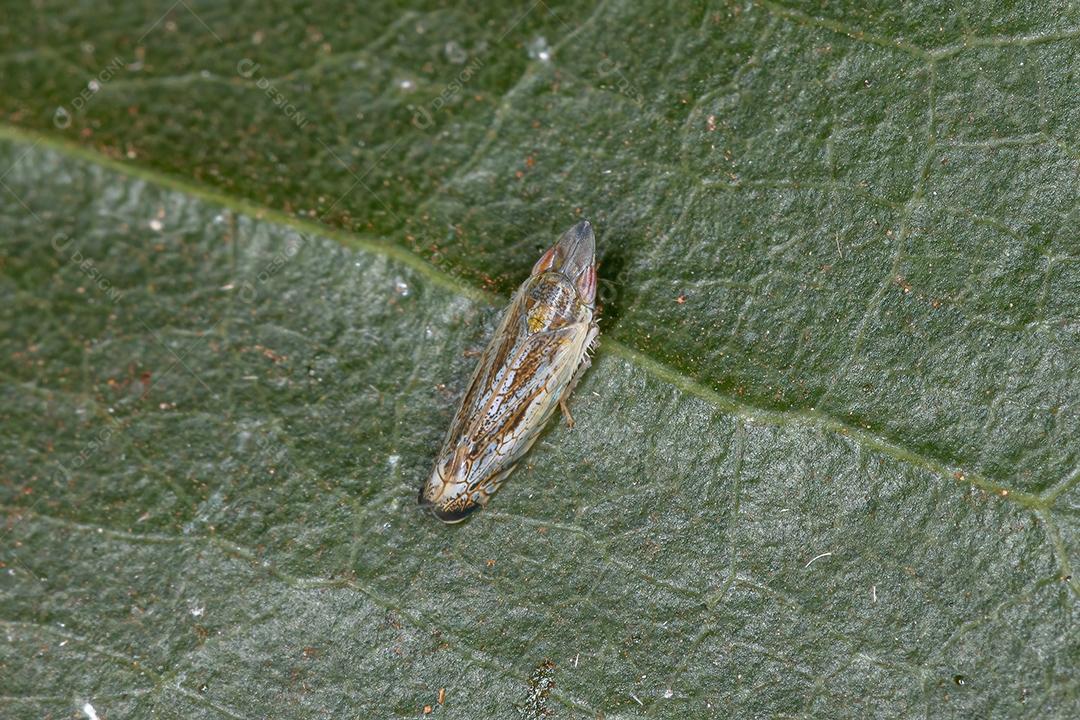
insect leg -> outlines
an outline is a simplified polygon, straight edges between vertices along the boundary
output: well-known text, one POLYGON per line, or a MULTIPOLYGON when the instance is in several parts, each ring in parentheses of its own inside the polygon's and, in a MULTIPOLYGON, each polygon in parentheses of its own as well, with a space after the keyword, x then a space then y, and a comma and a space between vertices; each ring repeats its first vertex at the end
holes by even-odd
POLYGON ((566 396, 565 394, 560 398, 558 403, 565 422, 568 428, 572 430, 576 423, 570 411, 566 402, 566 396))
POLYGON ((559 399, 559 406, 568 428, 573 429, 575 422, 566 401, 580 380, 585 371, 591 366, 591 359, 588 354, 596 347, 599 328, 594 322, 590 328, 585 344, 586 350, 574 374, 559 399))

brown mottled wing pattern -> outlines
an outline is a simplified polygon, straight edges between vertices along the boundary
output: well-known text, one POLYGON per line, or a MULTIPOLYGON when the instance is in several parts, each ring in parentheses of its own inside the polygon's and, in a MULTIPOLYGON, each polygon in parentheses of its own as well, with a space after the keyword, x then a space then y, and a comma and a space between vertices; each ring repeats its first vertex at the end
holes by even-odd
POLYGON ((576 324, 556 330, 547 330, 530 335, 520 334, 507 363, 496 376, 492 385, 484 390, 486 402, 467 431, 471 460, 470 476, 478 481, 493 477, 511 465, 529 449, 553 412, 577 365, 576 361, 570 362, 567 357, 580 347, 581 328, 576 324))
POLYGON ((463 459, 468 467, 469 491, 476 490, 487 482, 495 480, 529 449, 557 405, 559 398, 579 366, 590 327, 589 316, 554 330, 546 329, 530 334, 525 319, 524 286, 514 297, 491 342, 482 355, 465 396, 444 443, 443 453, 465 452, 463 459))
POLYGON ((499 372, 505 364, 507 358, 512 356, 520 340, 518 332, 507 332, 508 328, 521 327, 523 320, 524 300, 522 290, 518 289, 502 318, 491 341, 482 353, 459 408, 452 421, 443 445, 443 452, 449 449, 449 445, 454 439, 464 437, 467 431, 463 426, 470 422, 487 402, 499 372))

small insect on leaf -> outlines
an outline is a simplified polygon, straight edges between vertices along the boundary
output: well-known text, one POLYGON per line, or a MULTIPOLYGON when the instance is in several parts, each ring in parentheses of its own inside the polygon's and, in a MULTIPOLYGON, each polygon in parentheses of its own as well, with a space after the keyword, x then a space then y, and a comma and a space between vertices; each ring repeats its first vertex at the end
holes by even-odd
POLYGON ((477 509, 485 506, 538 436, 556 408, 562 405, 568 424, 573 424, 564 403, 590 362, 588 352, 594 348, 598 332, 595 314, 596 275, 595 242, 592 226, 585 220, 567 231, 535 264, 529 276, 514 295, 486 349, 482 353, 467 390, 451 424, 431 474, 420 491, 419 502, 431 506, 435 515, 446 523, 460 522, 477 509))

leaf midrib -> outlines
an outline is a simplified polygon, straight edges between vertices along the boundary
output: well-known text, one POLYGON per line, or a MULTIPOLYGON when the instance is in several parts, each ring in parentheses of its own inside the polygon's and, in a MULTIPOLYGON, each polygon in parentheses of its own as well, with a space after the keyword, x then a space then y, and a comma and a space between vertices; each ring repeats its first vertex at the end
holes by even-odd
MULTIPOLYGON (((1080 471, 1071 475, 1040 493, 1030 493, 1013 489, 1001 481, 965 469, 934 456, 918 452, 888 437, 851 424, 829 413, 813 408, 774 409, 739 400, 703 383, 682 371, 618 340, 602 338, 601 350, 709 405, 754 424, 778 426, 803 426, 844 436, 861 446, 889 456, 901 462, 978 488, 1003 500, 1015 502, 1036 515, 1048 528, 1047 534, 1061 571, 1073 592, 1080 598, 1080 578, 1073 577, 1067 549, 1049 515, 1055 500, 1080 482, 1080 471)), ((408 267, 436 286, 483 304, 498 308, 506 300, 503 296, 471 286, 403 247, 380 239, 298 218, 240 197, 194 184, 187 180, 139 165, 118 160, 76 142, 0 122, 0 138, 32 148, 43 147, 65 156, 253 217, 291 228, 299 232, 333 239, 346 247, 384 256, 408 267)))

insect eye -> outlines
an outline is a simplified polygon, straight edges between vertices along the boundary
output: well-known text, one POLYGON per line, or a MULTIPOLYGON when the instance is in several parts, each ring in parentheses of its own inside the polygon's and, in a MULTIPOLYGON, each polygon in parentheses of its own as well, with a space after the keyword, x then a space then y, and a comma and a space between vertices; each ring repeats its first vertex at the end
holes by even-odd
POLYGON ((595 265, 590 265, 579 277, 576 283, 576 287, 578 292, 586 304, 592 304, 595 298, 597 281, 595 265))
POLYGON ((557 246, 553 246, 545 252, 532 268, 531 275, 536 275, 552 268, 555 262, 557 252, 557 246))

